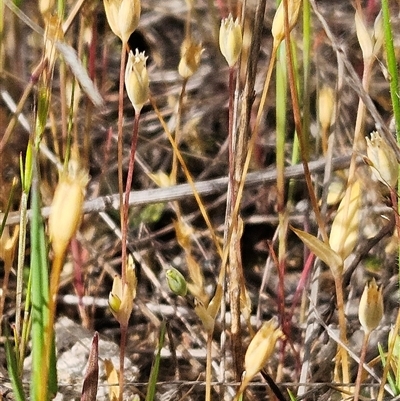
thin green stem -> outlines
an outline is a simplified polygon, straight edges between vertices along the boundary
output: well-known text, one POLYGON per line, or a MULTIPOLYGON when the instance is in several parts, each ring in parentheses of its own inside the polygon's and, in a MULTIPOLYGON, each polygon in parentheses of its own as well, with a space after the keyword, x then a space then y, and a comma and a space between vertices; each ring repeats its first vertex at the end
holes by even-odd
MULTIPOLYGON (((400 90, 399 86, 398 69, 395 49, 390 18, 389 1, 387 0, 382 0, 382 11, 384 30, 385 43, 384 46, 386 51, 387 63, 390 78, 389 80, 392 105, 396 129, 397 143, 400 144, 400 101, 399 96, 400 90)), ((400 165, 399 168, 398 188, 400 188, 400 165)), ((400 203, 397 202, 398 204, 396 209, 397 213, 400 213, 400 208, 399 210, 400 203)), ((397 253, 400 261, 400 247, 397 253)), ((400 264, 399 263, 398 268, 400 273, 400 264)), ((400 283, 400 274, 399 275, 399 285, 400 283)))
MULTIPOLYGON (((20 345, 21 335, 21 326, 22 300, 23 288, 24 276, 23 272, 25 257, 26 245, 27 211, 28 197, 30 193, 23 191, 21 196, 20 213, 20 224, 19 237, 18 252, 17 275, 16 302, 16 316, 15 331, 18 341, 18 346, 20 345)), ((23 355, 19 354, 19 360, 22 360, 23 355)), ((20 371, 22 374, 22 366, 19 366, 20 371)))
POLYGON ((386 52, 387 62, 387 66, 389 73, 390 77, 389 81, 393 112, 394 114, 397 138, 397 142, 400 143, 400 109, 399 88, 399 84, 398 71, 392 31, 391 23, 390 19, 389 0, 382 0, 382 15, 383 19, 385 43, 384 45, 386 52))

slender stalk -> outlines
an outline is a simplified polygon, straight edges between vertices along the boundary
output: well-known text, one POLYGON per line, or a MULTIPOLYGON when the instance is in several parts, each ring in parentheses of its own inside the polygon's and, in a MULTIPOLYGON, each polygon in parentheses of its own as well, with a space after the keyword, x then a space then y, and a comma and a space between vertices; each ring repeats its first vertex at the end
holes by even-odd
POLYGON ((229 249, 229 293, 231 317, 231 341, 234 370, 237 380, 240 379, 243 363, 243 355, 241 339, 241 329, 240 318, 241 314, 240 307, 240 299, 244 284, 244 280, 241 261, 240 240, 240 236, 238 228, 238 214, 233 213, 235 205, 237 201, 237 193, 240 183, 235 178, 235 173, 237 169, 242 170, 240 156, 236 157, 236 150, 241 154, 245 152, 242 148, 236 149, 236 145, 238 141, 237 132, 233 132, 234 122, 234 93, 235 89, 234 82, 236 67, 229 67, 229 81, 228 85, 229 99, 228 113, 229 117, 228 122, 228 166, 229 164, 227 199, 225 222, 224 241, 226 249, 229 249), (232 233, 228 237, 228 232, 232 233))
POLYGON ((180 163, 186 178, 193 192, 193 196, 194 196, 207 227, 212 237, 215 246, 219 255, 222 256, 223 252, 220 245, 220 242, 213 228, 204 205, 198 192, 194 181, 190 173, 179 149, 162 115, 158 109, 157 105, 152 97, 150 97, 150 101, 153 108, 175 152, 176 152, 179 163, 180 163))
POLYGON ((43 59, 36 67, 32 73, 30 80, 24 91, 22 95, 15 111, 4 133, 0 142, 0 156, 3 151, 5 146, 11 135, 18 121, 18 118, 23 109, 26 102, 29 97, 32 90, 37 83, 40 76, 47 65, 47 60, 43 59))
MULTIPOLYGON (((400 110, 399 87, 398 68, 395 48, 394 47, 394 43, 391 22, 391 16, 389 8, 389 0, 382 0, 382 10, 385 42, 384 46, 386 53, 387 61, 387 65, 390 76, 389 82, 390 86, 390 91, 396 129, 397 144, 400 144, 400 110)), ((400 213, 399 204, 397 195, 396 205, 397 203, 396 214, 400 213)), ((399 173, 398 186, 400 189, 400 165, 399 168, 399 173)), ((400 247, 398 253, 398 257, 400 257, 400 247)), ((399 285, 400 283, 400 273, 399 275, 399 285)), ((400 272, 400 263, 398 266, 400 272)))
MULTIPOLYGON (((234 123, 233 119, 234 97, 234 82, 235 68, 230 66, 229 71, 229 77, 228 90, 229 94, 228 117, 228 149, 229 181, 229 185, 233 190, 234 180, 234 159, 235 145, 233 135, 233 129, 234 123)), ((229 211, 235 202, 235 194, 231 193, 230 203, 229 211)))
POLYGON ((360 358, 357 375, 354 392, 354 396, 353 401, 357 401, 359 400, 359 396, 362 377, 363 367, 366 356, 367 347, 369 340, 369 339, 371 332, 369 332, 364 334, 363 342, 362 345, 360 358))
POLYGON ((388 70, 390 75, 389 84, 393 110, 395 119, 397 142, 400 143, 400 100, 398 95, 399 93, 399 83, 398 70, 396 56, 396 52, 394 47, 394 43, 391 24, 390 20, 391 16, 389 8, 389 0, 382 0, 382 10, 384 30, 385 42, 384 46, 386 53, 388 70))
MULTIPOLYGON (((133 132, 131 144, 130 156, 128 170, 125 192, 125 197, 122 209, 122 262, 122 272, 126 278, 127 245, 128 216, 129 214, 129 201, 132 184, 135 157, 137 146, 138 132, 139 128, 140 112, 135 113, 133 132)), ((125 353, 127 337, 127 332, 128 326, 121 324, 120 327, 121 334, 120 347, 120 366, 119 375, 120 397, 120 401, 123 399, 124 377, 124 369, 125 353)), ((122 280, 122 286, 124 292, 125 290, 125 282, 122 280)))
MULTIPOLYGON (((176 118, 175 139, 177 147, 179 147, 180 140, 181 134, 180 136, 180 131, 181 119, 182 115, 183 103, 186 92, 187 79, 184 79, 182 85, 181 91, 178 102, 178 110, 176 118)), ((173 152, 172 166, 171 171, 171 183, 176 184, 177 177, 178 159, 176 152, 173 152)))
POLYGON ((381 378, 382 378, 379 389, 378 395, 376 399, 378 400, 376 401, 381 401, 384 399, 383 397, 388 374, 391 367, 391 365, 390 361, 392 360, 394 352, 395 352, 396 337, 399 333, 400 329, 400 311, 398 311, 395 325, 393 329, 393 336, 392 340, 388 345, 388 350, 386 358, 387 362, 384 368, 383 374, 382 374, 381 378))
POLYGON ((207 352, 206 361, 206 394, 205 401, 211 401, 211 386, 212 374, 211 370, 212 360, 212 339, 213 333, 211 332, 212 333, 207 333, 207 349, 206 354, 207 352))
POLYGON ((318 203, 312 182, 310 171, 308 164, 308 148, 305 134, 302 128, 300 109, 295 78, 291 48, 290 29, 288 17, 288 0, 282 0, 286 11, 284 20, 285 28, 285 40, 288 51, 286 53, 288 69, 288 78, 294 117, 295 126, 299 142, 302 162, 303 164, 305 179, 310 200, 323 241, 327 243, 328 239, 325 226, 325 222, 321 215, 319 208, 318 203))
POLYGON ((42 380, 43 386, 41 387, 42 395, 41 400, 46 400, 47 389, 49 384, 50 358, 52 350, 51 346, 54 336, 54 326, 56 310, 56 300, 59 284, 59 280, 63 264, 63 262, 65 251, 58 254, 55 254, 52 265, 50 279, 50 291, 48 313, 48 320, 45 332, 45 339, 46 345, 43 350, 44 356, 43 360, 46 365, 43 369, 42 374, 42 380))
MULTIPOLYGON (((342 284, 343 284, 341 275, 334 276, 336 293, 339 327, 339 338, 343 344, 347 345, 347 337, 346 320, 344 310, 344 302, 342 284)), ((341 381, 346 384, 350 383, 348 355, 346 349, 339 344, 338 347, 338 357, 336 361, 336 370, 341 361, 342 371, 342 377, 341 381)))
POLYGON ((130 157, 129 161, 127 178, 125 192, 125 197, 124 202, 122 207, 123 211, 122 228, 122 256, 123 260, 127 261, 127 235, 129 208, 129 201, 132 184, 135 157, 137 145, 138 134, 140 115, 140 113, 135 113, 133 133, 131 143, 130 157))
POLYGON ((398 196, 396 190, 392 188, 390 188, 390 195, 395 218, 395 223, 397 231, 397 235, 399 239, 400 237, 400 217, 398 212, 399 208, 398 201, 398 196))
POLYGON ((20 222, 19 241, 18 252, 17 275, 16 302, 16 315, 15 332, 19 340, 21 331, 21 317, 22 305, 23 283, 23 277, 24 279, 23 270, 25 257, 26 241, 27 214, 28 192, 23 191, 21 196, 20 215, 20 222))
POLYGON ((120 325, 120 331, 121 335, 120 344, 120 360, 119 381, 119 401, 123 401, 124 379, 124 370, 125 354, 127 339, 127 326, 123 325, 120 325))
MULTIPOLYGON (((123 43, 121 49, 121 62, 120 66, 119 89, 118 112, 118 151, 118 187, 121 207, 120 211, 121 227, 122 234, 124 230, 123 223, 124 219, 123 196, 123 168, 122 170, 123 162, 123 111, 124 89, 124 80, 126 57, 126 44, 123 43)), ((126 256, 126 246, 124 242, 124 235, 123 234, 122 243, 122 262, 121 275, 122 285, 124 286, 126 279, 126 257, 124 257, 124 247, 126 256)))

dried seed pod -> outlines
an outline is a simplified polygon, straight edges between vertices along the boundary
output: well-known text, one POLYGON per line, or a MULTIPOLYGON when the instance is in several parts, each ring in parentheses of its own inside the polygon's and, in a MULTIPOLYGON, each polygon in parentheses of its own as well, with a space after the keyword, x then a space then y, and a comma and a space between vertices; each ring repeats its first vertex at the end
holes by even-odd
POLYGON ((4 263, 4 272, 10 272, 13 264, 14 257, 18 242, 19 226, 15 227, 11 236, 10 231, 10 226, 5 226, 3 231, 0 237, 0 258, 4 263))
POLYGON ((133 302, 136 295, 137 281, 134 263, 132 256, 129 254, 126 272, 126 282, 124 286, 120 277, 116 275, 114 278, 112 290, 109 295, 109 304, 111 311, 118 322, 123 326, 127 327, 133 308, 133 302))
POLYGON ((382 138, 378 132, 375 131, 371 133, 371 140, 366 136, 368 162, 372 170, 374 177, 388 187, 395 188, 398 178, 398 170, 399 166, 397 160, 395 152, 387 142, 382 138))
POLYGON ((320 124, 323 130, 328 130, 331 124, 333 114, 334 110, 334 92, 332 88, 328 86, 324 86, 319 90, 318 97, 318 115, 320 124))
POLYGON ((347 191, 339 206, 337 214, 332 224, 331 232, 329 242, 330 247, 341 257, 343 261, 351 254, 359 238, 359 227, 361 200, 361 190, 359 181, 357 180, 347 188, 347 191))
POLYGON ((368 31, 367 27, 363 18, 358 9, 355 14, 355 24, 357 36, 362 52, 364 59, 368 59, 372 56, 374 47, 373 40, 371 35, 368 31))
POLYGON ((49 234, 53 249, 57 256, 63 255, 70 241, 75 234, 80 222, 82 214, 82 209, 86 186, 89 178, 87 172, 81 169, 76 161, 71 160, 69 164, 69 171, 61 175, 60 180, 56 188, 51 208, 48 224, 49 234))
POLYGON ((234 22, 232 15, 229 15, 229 17, 222 20, 219 33, 219 44, 221 52, 225 58, 229 66, 232 67, 237 61, 239 57, 242 47, 243 43, 242 33, 242 29, 238 17, 234 22))
POLYGON ((379 324, 383 316, 383 302, 382 289, 377 286, 375 279, 372 280, 372 281, 366 284, 360 301, 359 308, 359 319, 362 326, 365 332, 368 333, 374 330, 379 324))
POLYGON ((128 96, 134 108, 136 113, 139 113, 149 97, 149 79, 146 64, 147 57, 145 57, 145 52, 139 52, 137 48, 134 55, 131 50, 128 57, 128 61, 125 73, 125 84, 128 96))
MULTIPOLYGON (((274 47, 277 47, 283 40, 285 36, 285 29, 284 16, 285 11, 283 1, 281 1, 275 14, 272 25, 271 32, 273 36, 274 40, 274 47)), ((288 9, 289 31, 293 29, 297 22, 300 8, 301 4, 301 0, 288 0, 288 9)))
POLYGON ((276 342, 279 338, 283 338, 284 334, 278 326, 276 319, 272 319, 263 323, 263 324, 251 341, 246 352, 244 366, 245 364, 245 370, 239 392, 243 392, 247 385, 253 378, 264 366, 274 351, 276 342))
POLYGON ((50 14, 52 9, 53 9, 55 2, 55 0, 39 0, 39 10, 43 17, 45 18, 50 14))
POLYGON ((201 55, 204 50, 201 44, 197 44, 189 38, 184 40, 181 47, 181 58, 178 67, 178 71, 181 77, 185 79, 189 78, 196 72, 199 67, 200 63, 201 55))
POLYGON ((125 45, 128 41, 130 36, 135 30, 139 24, 141 9, 141 0, 104 0, 104 6, 108 22, 113 33, 121 39, 125 45))

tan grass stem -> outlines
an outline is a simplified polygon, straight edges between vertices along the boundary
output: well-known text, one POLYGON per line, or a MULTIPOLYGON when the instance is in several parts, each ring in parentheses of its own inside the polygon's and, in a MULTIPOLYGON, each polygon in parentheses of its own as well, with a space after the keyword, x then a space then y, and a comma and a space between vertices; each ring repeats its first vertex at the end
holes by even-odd
POLYGON ((354 397, 353 401, 358 401, 360 396, 360 390, 362 378, 363 367, 366 356, 367 347, 369 340, 369 339, 371 332, 368 332, 364 334, 364 336, 361 351, 360 359, 358 369, 355 386, 354 391, 354 397))
POLYGON ((180 163, 186 178, 198 205, 203 218, 209 230, 215 246, 218 253, 222 258, 223 253, 220 244, 220 242, 211 223, 204 205, 198 192, 196 188, 196 185, 190 173, 179 149, 168 127, 153 98, 150 95, 150 101, 153 108, 173 148, 174 152, 176 152, 179 163, 180 163))

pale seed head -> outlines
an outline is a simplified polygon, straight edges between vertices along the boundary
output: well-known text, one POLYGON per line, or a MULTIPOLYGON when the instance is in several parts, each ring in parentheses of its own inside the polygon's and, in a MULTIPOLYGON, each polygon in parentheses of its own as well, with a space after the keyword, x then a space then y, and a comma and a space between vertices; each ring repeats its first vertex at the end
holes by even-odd
POLYGON ((136 113, 140 113, 143 106, 147 101, 149 97, 149 79, 146 64, 147 57, 145 57, 145 52, 139 52, 137 48, 135 54, 131 51, 130 51, 126 68, 125 77, 125 84, 128 96, 134 108, 136 113))
POLYGON ((244 388, 252 379, 264 366, 274 351, 276 342, 279 338, 283 338, 284 335, 274 318, 263 324, 251 341, 246 352, 244 366, 245 364, 245 372, 242 381, 244 388))
POLYGON ((197 44, 189 38, 184 40, 181 47, 181 57, 178 68, 178 72, 182 78, 187 79, 191 77, 198 69, 200 64, 201 55, 204 49, 202 48, 201 44, 197 44))
POLYGON ((104 0, 104 6, 108 22, 113 33, 121 39, 125 45, 128 41, 130 36, 138 26, 141 12, 141 0, 104 0))
POLYGON ((39 0, 39 10, 43 17, 47 17, 51 12, 54 6, 55 2, 55 0, 39 0))
POLYGON ((328 130, 331 124, 333 114, 334 110, 334 90, 330 87, 325 85, 319 90, 318 97, 318 115, 321 126, 324 130, 328 130))
POLYGON ((201 319, 203 326, 207 333, 212 333, 214 329, 215 322, 215 318, 212 316, 210 314, 207 310, 203 303, 197 299, 195 299, 195 309, 194 307, 195 312, 200 319, 201 319))
POLYGON ((371 138, 366 137, 368 162, 372 170, 374 177, 385 185, 391 188, 395 187, 398 179, 399 167, 395 152, 389 144, 382 138, 378 132, 375 131, 370 134, 371 138))
POLYGON ((366 25, 365 21, 362 15, 360 15, 358 9, 355 14, 355 24, 357 36, 362 52, 364 60, 371 57, 373 53, 373 41, 372 36, 369 32, 366 25))
POLYGON ((48 223, 49 234, 53 249, 56 255, 61 256, 65 251, 70 241, 75 234, 80 222, 82 214, 82 209, 86 187, 89 178, 86 170, 82 170, 76 161, 70 160, 68 172, 61 175, 60 179, 55 191, 48 223))
POLYGON ((229 66, 232 67, 237 61, 239 57, 242 47, 243 43, 242 34, 242 29, 238 18, 234 22, 232 15, 229 15, 229 17, 222 20, 219 33, 219 44, 221 52, 225 58, 229 66))
POLYGON ((134 263, 132 256, 129 254, 126 270, 126 281, 124 286, 121 279, 118 275, 114 277, 112 290, 109 295, 109 304, 111 311, 116 319, 122 326, 127 327, 133 308, 133 302, 136 295, 137 281, 134 263))
MULTIPOLYGON (((353 252, 355 246, 359 240, 360 213, 361 203, 361 187, 360 182, 357 180, 349 185, 344 196, 341 201, 336 215, 332 224, 329 240, 329 244, 332 250, 336 252, 340 256, 343 261, 353 252)), ((340 275, 343 268, 343 264, 337 272, 331 271, 335 275, 340 275)))
MULTIPOLYGON (((275 14, 272 25, 271 32, 273 36, 274 40, 274 47, 278 46, 281 43, 285 36, 285 28, 284 17, 285 13, 283 1, 281 1, 275 14)), ((301 0, 288 0, 288 10, 289 32, 293 29, 297 22, 300 8, 301 6, 301 0)))
POLYGON ((383 302, 382 289, 377 286, 375 279, 374 278, 371 282, 366 284, 360 301, 359 308, 359 319, 362 326, 365 332, 368 333, 375 329, 379 324, 383 316, 383 302))

